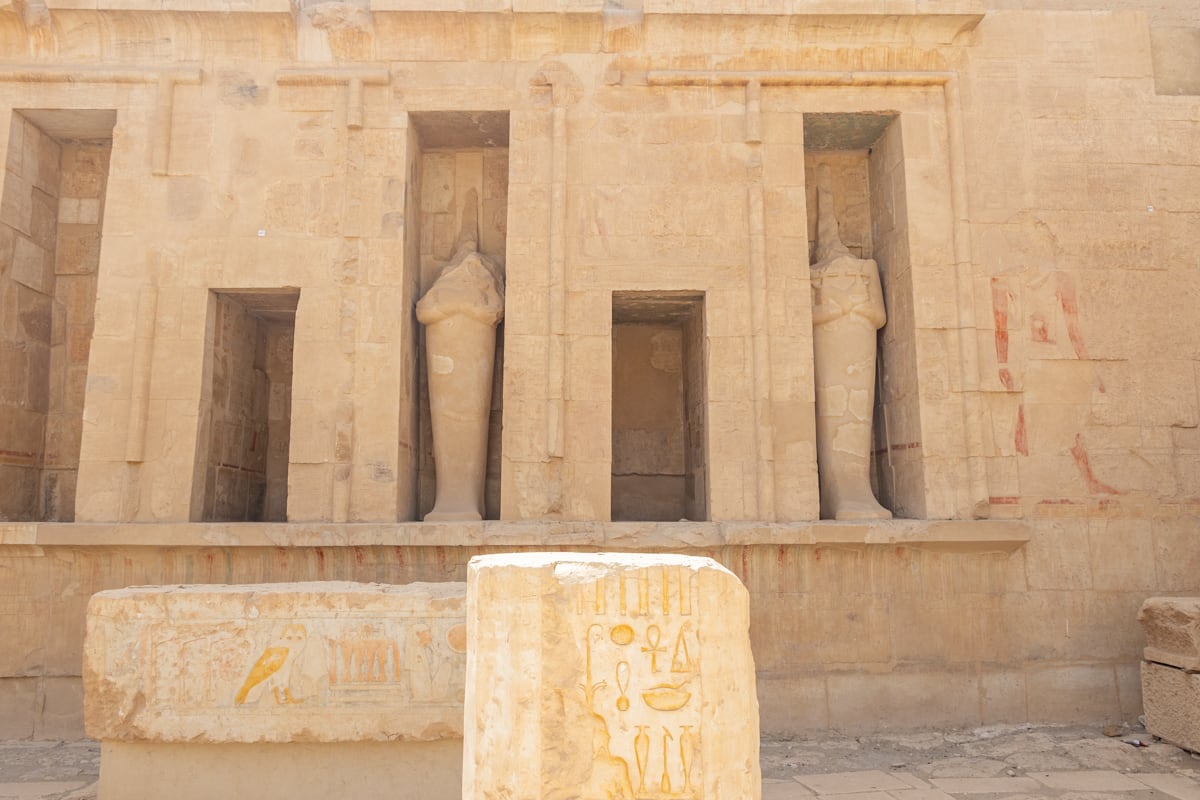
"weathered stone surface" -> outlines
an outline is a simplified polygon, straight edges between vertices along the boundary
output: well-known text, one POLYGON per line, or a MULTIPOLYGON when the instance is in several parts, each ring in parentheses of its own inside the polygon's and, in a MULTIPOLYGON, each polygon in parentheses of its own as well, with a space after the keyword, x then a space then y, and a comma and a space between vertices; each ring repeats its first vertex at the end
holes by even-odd
POLYGON ((241 744, 193 745, 178 743, 103 741, 98 798, 125 800, 209 800, 216 797, 253 797, 257 800, 372 800, 379 797, 394 800, 458 800, 461 786, 461 739, 447 739, 425 742, 362 742, 266 744, 249 746, 241 744))
POLYGON ((1137 618, 1146 637, 1145 660, 1187 670, 1200 671, 1200 597, 1155 597, 1146 599, 1139 611, 1137 618))
POLYGON ((761 795, 755 674, 748 638, 748 593, 734 575, 708 558, 668 555, 531 553, 477 557, 469 563, 468 635, 472 643, 467 669, 463 793, 464 800, 506 796, 525 798, 757 798, 761 795))
POLYGON ((139 587, 99 592, 89 602, 84 655, 85 723, 89 736, 103 740, 174 742, 321 742, 427 740, 461 736, 466 637, 464 614, 465 592, 463 583, 389 585, 329 582, 230 586, 139 587))
POLYGON ((1143 700, 1147 731, 1153 735, 1195 752, 1200 752, 1200 673, 1191 672, 1151 662, 1143 662, 1141 668, 1143 700))

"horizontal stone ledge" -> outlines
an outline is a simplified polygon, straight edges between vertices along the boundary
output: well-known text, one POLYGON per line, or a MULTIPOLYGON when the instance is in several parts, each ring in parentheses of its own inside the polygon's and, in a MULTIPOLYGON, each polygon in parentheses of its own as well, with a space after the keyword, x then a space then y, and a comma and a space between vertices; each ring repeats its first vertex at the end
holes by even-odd
POLYGON ((1030 539, 1030 529, 1024 522, 1012 520, 892 520, 865 522, 603 522, 565 521, 489 521, 470 523, 336 523, 314 522, 266 523, 0 523, 0 546, 49 547, 342 547, 386 546, 399 547, 484 547, 594 548, 633 550, 672 550, 735 546, 768 545, 848 546, 855 545, 911 546, 926 549, 987 552, 1012 552, 1030 539))
MULTIPOLYGON (((643 0, 641 15, 688 16, 784 16, 819 20, 822 25, 895 26, 898 21, 909 20, 958 33, 975 28, 987 13, 982 0, 863 0, 850 7, 842 0, 781 0, 767 4, 754 0, 643 0)), ((602 16, 607 14, 603 0, 370 0, 368 10, 375 13, 568 14, 602 16)), ((73 11, 77 10, 155 13, 294 14, 294 8, 285 0, 47 0, 46 5, 52 11, 73 11)))

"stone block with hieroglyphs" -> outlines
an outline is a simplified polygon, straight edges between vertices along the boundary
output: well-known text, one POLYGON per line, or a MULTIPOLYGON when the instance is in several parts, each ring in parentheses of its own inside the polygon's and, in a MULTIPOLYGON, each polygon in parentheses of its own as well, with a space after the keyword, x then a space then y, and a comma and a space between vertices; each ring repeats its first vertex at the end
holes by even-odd
POLYGON ((99 740, 203 743, 417 741, 461 737, 465 663, 465 589, 462 583, 392 585, 323 582, 267 585, 140 587, 100 592, 89 601, 84 655, 85 719, 88 735, 99 740))
POLYGON ((468 651, 463 772, 463 800, 503 797, 553 800, 618 798, 711 800, 760 798, 758 705, 748 631, 748 592, 733 574, 710 559, 662 554, 605 554, 525 553, 476 557, 469 563, 468 651))

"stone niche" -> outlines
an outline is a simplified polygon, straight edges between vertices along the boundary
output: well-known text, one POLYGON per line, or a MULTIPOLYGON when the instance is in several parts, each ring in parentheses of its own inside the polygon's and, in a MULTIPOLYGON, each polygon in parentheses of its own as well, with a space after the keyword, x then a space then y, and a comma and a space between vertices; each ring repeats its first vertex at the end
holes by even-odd
POLYGON ((655 521, 704 520, 708 518, 704 328, 704 295, 685 292, 614 292, 612 316, 612 465, 611 516, 613 520, 655 521))
POLYGON ((17 110, 11 115, 0 209, 0 520, 74 521, 75 489, 79 462, 85 387, 92 336, 102 226, 115 110, 17 110))
POLYGON ((193 503, 194 517, 204 521, 286 521, 295 315, 300 291, 293 289, 267 290, 217 290, 210 297, 196 469, 198 501, 193 503))
MULTIPOLYGON (((465 205, 474 190, 478 223, 478 250, 504 269, 506 254, 509 122, 508 111, 431 111, 411 113, 411 128, 417 136, 408 178, 418 209, 410 208, 408 232, 407 262, 419 265, 414 294, 422 298, 454 255, 465 205)), ((433 508, 438 470, 434 459, 424 327, 416 325, 417 335, 409 340, 413 351, 405 354, 416 364, 416 394, 401 408, 402 430, 412 430, 410 456, 416 479, 416 506, 405 516, 420 520, 433 508)), ((501 446, 504 322, 497 327, 488 438, 484 519, 499 519, 500 506, 501 446)))
MULTIPOLYGON (((829 165, 832 174, 834 203, 842 240, 855 257, 876 260, 883 286, 888 319, 879 334, 871 466, 872 486, 880 503, 898 517, 920 518, 924 516, 924 478, 920 450, 906 444, 921 442, 917 386, 918 374, 911 302, 894 301, 912 294, 903 155, 899 117, 893 112, 873 113, 824 113, 804 114, 805 175, 815 177, 818 166, 829 165)), ((810 264, 815 254, 818 213, 815 178, 806 181, 810 264)))

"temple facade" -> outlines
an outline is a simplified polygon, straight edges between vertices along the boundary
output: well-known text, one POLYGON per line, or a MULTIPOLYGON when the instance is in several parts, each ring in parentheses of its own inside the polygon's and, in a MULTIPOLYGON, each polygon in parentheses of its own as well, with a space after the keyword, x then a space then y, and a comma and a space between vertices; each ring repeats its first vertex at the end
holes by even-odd
POLYGON ((1140 713, 1138 607, 1148 595, 1200 594, 1200 11, 1191 0, 146 0, 0 0, 0 660, 0 737, 80 737, 84 607, 94 592, 131 586, 341 580, 393 583, 463 580, 471 555, 512 550, 654 551, 713 556, 747 585, 763 730, 774 732, 1131 719, 1140 713))

